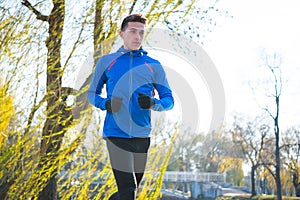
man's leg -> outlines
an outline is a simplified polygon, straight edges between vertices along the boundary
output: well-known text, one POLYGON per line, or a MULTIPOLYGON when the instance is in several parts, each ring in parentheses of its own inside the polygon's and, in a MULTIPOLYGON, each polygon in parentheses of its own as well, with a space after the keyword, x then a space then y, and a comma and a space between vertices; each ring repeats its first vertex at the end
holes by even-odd
POLYGON ((109 198, 109 200, 121 200, 119 197, 119 193, 117 192, 113 193, 109 198))
POLYGON ((138 187, 143 177, 146 165, 147 159, 147 153, 142 153, 144 154, 135 154, 134 157, 134 169, 135 175, 137 186, 138 187))
MULTIPOLYGON (((136 190, 137 186, 136 184, 135 175, 133 172, 134 164, 133 166, 134 158, 133 153, 129 151, 130 149, 130 145, 126 139, 114 138, 110 138, 108 139, 107 140, 107 145, 110 159, 113 170, 114 175, 117 185, 119 198, 123 200, 135 200, 136 198, 136 190)), ((112 199, 115 195, 117 198, 117 194, 113 194, 111 198, 112 199)))
POLYGON ((134 169, 137 186, 137 188, 140 184, 143 177, 146 166, 148 154, 148 150, 150 145, 150 138, 137 138, 135 142, 136 146, 136 152, 138 152, 134 154, 134 169))
POLYGON ((114 169, 113 170, 114 175, 117 185, 118 189, 118 193, 120 200, 135 200, 136 198, 136 186, 135 177, 134 173, 125 172, 114 169))

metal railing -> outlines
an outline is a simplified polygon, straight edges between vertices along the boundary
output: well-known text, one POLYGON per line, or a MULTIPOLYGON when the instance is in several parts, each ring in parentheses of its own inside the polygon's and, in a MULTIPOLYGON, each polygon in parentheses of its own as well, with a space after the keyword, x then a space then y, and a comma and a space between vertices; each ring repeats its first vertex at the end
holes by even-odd
POLYGON ((210 173, 204 172, 206 173, 195 172, 191 172, 173 171, 166 171, 164 175, 163 181, 168 182, 218 182, 225 183, 226 181, 226 174, 224 173, 210 173))

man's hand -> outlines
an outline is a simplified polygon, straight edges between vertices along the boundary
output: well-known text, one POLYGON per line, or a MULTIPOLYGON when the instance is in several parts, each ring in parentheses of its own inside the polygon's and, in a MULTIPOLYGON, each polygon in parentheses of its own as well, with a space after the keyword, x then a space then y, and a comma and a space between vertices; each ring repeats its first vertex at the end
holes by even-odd
POLYGON ((106 108, 108 112, 114 113, 119 111, 121 107, 122 103, 122 101, 123 99, 119 97, 116 97, 112 98, 113 99, 107 101, 106 104, 106 108))
POLYGON ((141 108, 144 109, 151 109, 154 105, 155 104, 154 99, 147 95, 139 93, 138 102, 141 108))

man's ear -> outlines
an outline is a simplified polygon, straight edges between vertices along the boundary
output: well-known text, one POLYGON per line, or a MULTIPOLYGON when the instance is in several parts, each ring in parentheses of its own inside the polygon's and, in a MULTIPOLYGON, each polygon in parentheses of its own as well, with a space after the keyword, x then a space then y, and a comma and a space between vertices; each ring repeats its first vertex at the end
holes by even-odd
POLYGON ((122 39, 123 39, 124 35, 123 37, 124 33, 122 30, 119 34, 122 39))

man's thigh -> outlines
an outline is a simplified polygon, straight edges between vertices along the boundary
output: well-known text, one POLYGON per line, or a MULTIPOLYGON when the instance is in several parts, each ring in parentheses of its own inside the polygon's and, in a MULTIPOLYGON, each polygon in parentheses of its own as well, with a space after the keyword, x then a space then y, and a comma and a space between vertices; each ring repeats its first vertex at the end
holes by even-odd
POLYGON ((129 173, 134 171, 134 153, 130 151, 128 150, 130 150, 126 141, 123 141, 118 139, 112 138, 114 139, 106 139, 109 156, 112 168, 118 170, 118 171, 129 172, 129 173))

